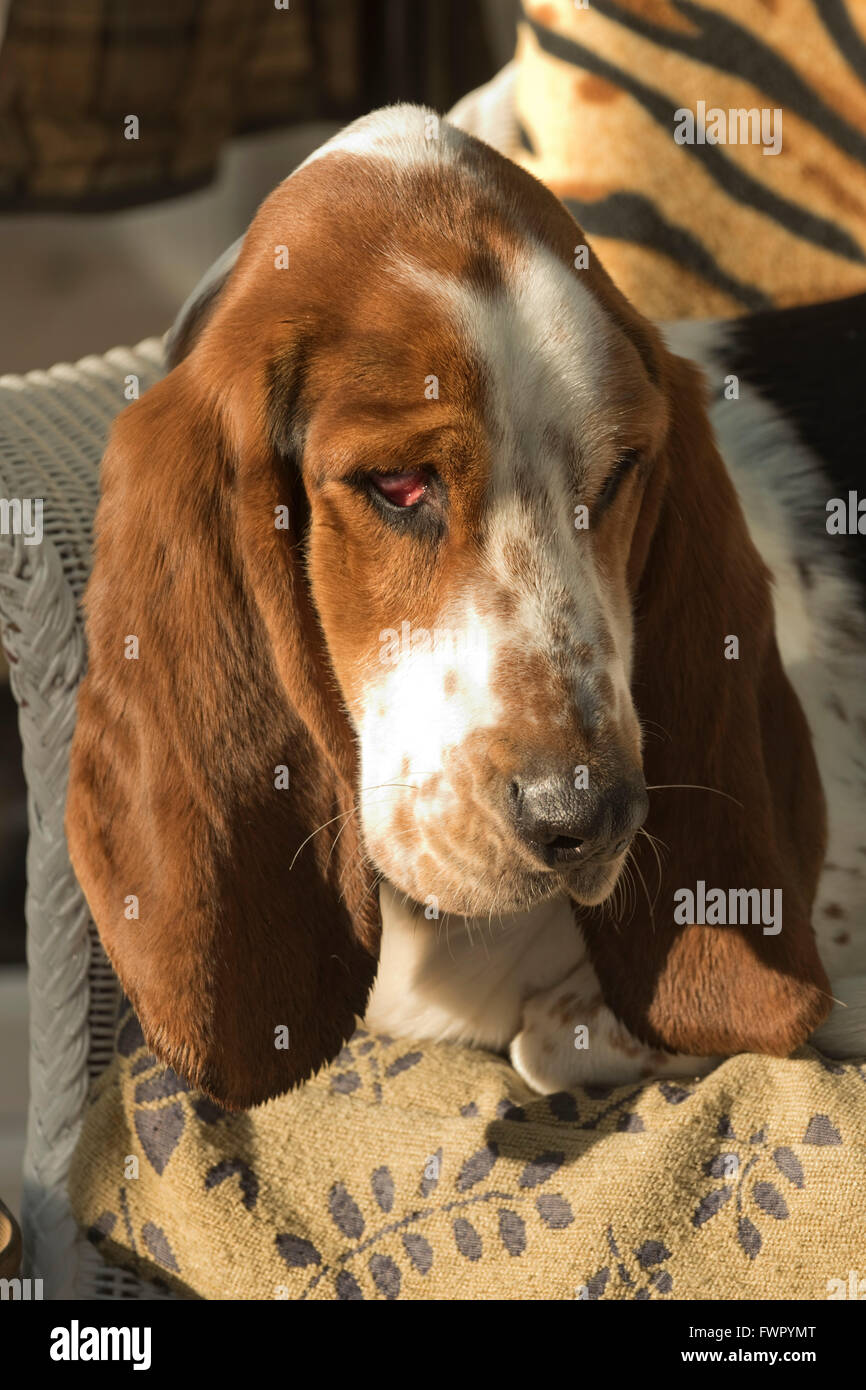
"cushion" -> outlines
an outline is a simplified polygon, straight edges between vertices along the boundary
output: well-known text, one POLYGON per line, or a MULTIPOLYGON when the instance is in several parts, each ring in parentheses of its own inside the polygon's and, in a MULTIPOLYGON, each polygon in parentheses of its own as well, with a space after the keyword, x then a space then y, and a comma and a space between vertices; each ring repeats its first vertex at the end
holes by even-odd
POLYGON ((704 1080, 576 1090, 544 1098, 530 1091, 501 1056, 448 1044, 411 1043, 359 1030, 334 1064, 294 1094, 233 1116, 188 1087, 149 1053, 132 1009, 125 1002, 119 1015, 116 1058, 94 1087, 69 1181, 74 1210, 104 1257, 186 1296, 213 1299, 826 1299, 836 1279, 862 1263, 862 1232, 866 1223, 866 1067, 826 1061, 808 1047, 788 1060, 745 1055, 730 1059, 704 1080))
POLYGON ((757 5, 754 0, 631 0, 627 5, 609 0, 526 0, 518 40, 514 96, 517 148, 508 152, 564 199, 617 284, 648 317, 713 317, 842 297, 866 289, 866 203, 861 196, 866 158, 866 31, 853 6, 806 5, 789 0, 757 5), (782 110, 781 151, 765 156, 760 144, 676 143, 677 110, 698 113, 702 101, 708 134, 729 133, 708 116, 711 110, 782 110))

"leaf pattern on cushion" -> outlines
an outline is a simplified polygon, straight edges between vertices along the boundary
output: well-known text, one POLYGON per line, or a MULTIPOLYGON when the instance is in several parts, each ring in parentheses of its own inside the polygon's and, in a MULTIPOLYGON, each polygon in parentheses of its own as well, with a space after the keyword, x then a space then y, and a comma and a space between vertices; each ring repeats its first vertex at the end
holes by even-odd
MULTIPOLYGON (((692 1217, 693 1226, 700 1227, 715 1217, 735 1197, 734 1210, 736 1217, 735 1231, 737 1244, 750 1260, 755 1260, 764 1247, 765 1238, 760 1225, 760 1217, 770 1217, 779 1222, 789 1220, 790 1210, 785 1195, 771 1178, 779 1173, 795 1191, 805 1190, 806 1182, 802 1161, 788 1144, 771 1147, 766 1124, 736 1148, 727 1148, 713 1156, 703 1164, 703 1172, 712 1178, 726 1177, 734 1180, 703 1195, 692 1217), (755 1169, 765 1172, 766 1176, 755 1176, 755 1169)), ((822 1145, 842 1142, 827 1115, 816 1115, 810 1122, 802 1142, 822 1145)), ((727 1141, 738 1140, 727 1115, 721 1117, 717 1129, 718 1137, 727 1141)))
POLYGON ((334 1076, 331 1083, 333 1091, 344 1094, 350 1094, 360 1088, 362 1084, 360 1075, 355 1070, 351 1070, 334 1076))
POLYGON ((275 1243, 281 1256, 290 1268, 301 1268, 322 1263, 320 1254, 312 1242, 299 1236, 288 1234, 277 1234, 275 1243))
POLYGON ((146 1248, 162 1267, 176 1273, 179 1273, 179 1266, 166 1236, 163 1230, 153 1222, 149 1221, 142 1226, 141 1233, 142 1239, 146 1248))
POLYGON ((424 1053, 419 1050, 403 1051, 395 1057, 388 1054, 394 1045, 394 1040, 385 1034, 370 1035, 365 1029, 357 1029, 349 1043, 344 1045, 332 1064, 328 1074, 331 1093, 379 1104, 383 1101, 383 1086, 415 1068, 423 1059, 424 1053))
POLYGON ((122 1056, 131 1057, 137 1050, 145 1045, 145 1041, 141 1026, 135 1014, 131 1012, 120 1028, 116 1042, 117 1050, 122 1056))
POLYGON ((714 1216, 730 1198, 733 1194, 733 1188, 726 1186, 711 1192, 702 1198, 692 1217, 693 1224, 697 1227, 702 1225, 714 1216))
POLYGON ((376 1200, 381 1210, 386 1213, 392 1210, 394 1202, 394 1180, 387 1166, 383 1165, 375 1170, 371 1176, 371 1186, 376 1200))
POLYGON ((238 1176, 242 1203, 250 1211, 254 1209, 258 1200, 259 1184, 256 1175, 247 1163, 239 1159, 224 1159, 208 1170, 205 1176, 205 1189, 211 1190, 231 1177, 238 1176))
POLYGON ((514 1257, 522 1256, 526 1249, 526 1228, 524 1220, 517 1212, 509 1209, 501 1209, 499 1216, 499 1233, 502 1241, 509 1254, 514 1257))
POLYGON ((473 1225, 465 1218, 456 1218, 453 1224, 453 1228, 455 1243, 458 1250, 465 1258, 472 1261, 479 1260, 482 1255, 482 1245, 481 1238, 473 1225))
POLYGON ((765 1181, 755 1183, 752 1192, 753 1199, 762 1211, 778 1219, 787 1219, 789 1215, 788 1207, 781 1194, 772 1183, 765 1181))
POLYGON ((135 1091, 134 1099, 137 1104, 141 1104, 151 1101, 165 1098, 191 1090, 189 1086, 171 1067, 165 1069, 139 1083, 135 1091))
POLYGON ((524 1123, 527 1119, 525 1108, 514 1103, 511 1099, 506 1097, 499 1101, 496 1107, 496 1114, 498 1118, 507 1122, 516 1123, 524 1123))
MULTIPOLYGON (((440 1181, 444 1160, 443 1148, 426 1160, 425 1169, 435 1160, 435 1181, 432 1174, 428 1199, 436 1189, 436 1201, 421 1208, 411 1207, 403 1218, 378 1224, 382 1215, 401 1208, 400 1183, 389 1166, 381 1164, 371 1169, 367 1210, 343 1180, 333 1184, 327 1197, 330 1220, 347 1242, 326 1265, 318 1249, 302 1234, 282 1231, 277 1238, 279 1252, 289 1266, 300 1269, 307 1265, 317 1270, 299 1297, 306 1298, 323 1278, 333 1280, 334 1294, 340 1300, 376 1297, 392 1300, 403 1296, 408 1272, 428 1276, 437 1256, 429 1225, 439 1214, 449 1214, 453 1245, 445 1259, 453 1259, 455 1253, 471 1265, 483 1260, 489 1247, 468 1208, 484 1209, 495 1203, 495 1228, 501 1250, 511 1258, 522 1258, 530 1246, 530 1224, 537 1220, 539 1230, 564 1231, 575 1222, 571 1205, 560 1192, 535 1192, 552 1178, 565 1161, 562 1152, 543 1151, 523 1165, 512 1191, 491 1184, 500 1155, 496 1144, 488 1144, 465 1159, 448 1187, 440 1181), (366 1257, 366 1274, 356 1259, 363 1253, 366 1257), (371 1286, 366 1292, 363 1280, 369 1275, 371 1286), (390 1242, 388 1252, 376 1247, 390 1242)), ((669 1259, 668 1249, 660 1240, 648 1240, 635 1252, 638 1265, 647 1269, 669 1259)), ((658 1294, 668 1292, 671 1279, 651 1277, 643 1289, 653 1287, 658 1294)), ((622 1276, 627 1283, 634 1281, 622 1265, 622 1276)), ((600 1288, 598 1278, 591 1287, 600 1288)))
POLYGON ((458 1191, 466 1191, 489 1175, 498 1157, 498 1147, 494 1144, 489 1144, 467 1159, 460 1171, 456 1185, 458 1191))
POLYGON ((363 1295, 360 1286, 354 1276, 349 1272, 344 1270, 337 1275, 336 1282, 337 1299, 341 1301, 363 1301, 363 1295))
POLYGON ((655 1240, 650 1240, 645 1242, 634 1252, 642 1269, 661 1263, 670 1257, 671 1252, 662 1242, 655 1240))
POLYGON ((680 1104, 689 1099, 692 1092, 682 1086, 669 1082, 661 1082, 659 1085, 659 1090, 669 1104, 680 1104))
POLYGON ((563 1229, 574 1221, 574 1216, 570 1205, 566 1199, 558 1194, 542 1194, 536 1200, 536 1208, 543 1223, 551 1229, 563 1229))
POLYGON ((606 1234, 608 1248, 613 1261, 598 1270, 587 1283, 578 1289, 576 1298, 588 1301, 599 1301, 608 1290, 617 1291, 634 1301, 648 1301, 656 1294, 663 1297, 672 1292, 674 1280, 669 1270, 658 1268, 671 1258, 671 1252, 663 1241, 656 1239, 647 1239, 630 1255, 624 1255, 614 1233, 613 1226, 608 1226, 606 1234))
POLYGON ((186 1122, 184 1109, 180 1101, 156 1110, 136 1110, 134 1117, 135 1129, 145 1154, 157 1175, 162 1176, 183 1134, 186 1122))
MULTIPOLYGON (((578 1298, 647 1300, 673 1297, 676 1259, 690 1247, 671 1238, 677 1227, 653 1231, 643 1217, 633 1229, 619 1219, 575 1241, 577 1203, 571 1170, 579 1131, 614 1137, 621 1153, 638 1152, 648 1129, 664 1129, 665 1108, 694 1110, 686 1122, 715 1135, 708 1152, 691 1154, 699 1186, 686 1210, 699 1247, 709 1229, 717 1250, 720 1233, 739 1262, 774 1265, 769 1253, 808 1189, 820 1150, 848 1143, 830 1105, 812 1115, 793 1136, 774 1134, 774 1123, 753 1112, 734 1126, 729 1107, 709 1114, 689 1105, 701 1086, 658 1081, 634 1088, 589 1087, 533 1099, 501 1078, 479 1086, 442 1118, 441 1143, 430 1126, 423 1130, 429 1153, 417 1152, 409 1164, 394 1156, 394 1130, 385 1131, 392 1157, 385 1148, 359 1171, 356 1152, 331 1165, 320 1196, 323 1224, 304 1208, 284 1210, 280 1223, 262 1204, 255 1168, 239 1157, 218 1157, 233 1134, 258 1139, 254 1114, 235 1116, 195 1092, 149 1052, 128 1003, 118 1021, 123 1073, 128 1078, 129 1126, 159 1178, 166 1172, 175 1192, 182 1164, 169 1164, 182 1141, 185 1157, 207 1142, 210 1163, 199 1171, 206 1193, 221 1189, 236 1211, 255 1209, 258 1224, 270 1222, 271 1253, 285 1267, 292 1298, 331 1297, 340 1301, 393 1300, 424 1297, 440 1297, 442 1277, 492 1263, 504 1281, 511 1261, 517 1271, 562 1238, 560 1271, 591 1245, 596 1256, 573 1295, 578 1298), (467 1131, 479 1136, 467 1145, 467 1131)), ((397 1110, 406 1094, 415 1106, 427 1051, 359 1030, 316 1084, 332 1106, 382 1104, 397 1087, 397 1110)), ((180 1276, 170 1220, 137 1217, 137 1184, 125 1182, 117 1197, 98 1207, 87 1234, 116 1260, 126 1247, 146 1272, 180 1276)))
POLYGON ((518 1180, 519 1187, 535 1187, 546 1182, 555 1174, 565 1161, 565 1155, 561 1152, 545 1152, 526 1165, 518 1180))
POLYGON ((88 1229, 86 1234, 89 1241, 95 1245, 110 1236, 114 1229, 118 1219, 116 1213, 109 1211, 104 1211, 88 1229))
POLYGON ((415 1051, 404 1054, 396 1059, 386 1068, 385 1075, 388 1077, 392 1077, 418 1064, 423 1059, 423 1054, 419 1051, 415 1051))
POLYGON ((376 1254, 370 1258, 369 1267, 375 1284, 380 1293, 388 1300, 393 1300, 399 1297, 402 1281, 401 1271, 391 1256, 376 1254))
POLYGON ((746 1217, 742 1217, 738 1220, 737 1231, 737 1238, 741 1247, 750 1258, 754 1260, 762 1246, 762 1239, 760 1233, 752 1222, 746 1217))
POLYGON ((781 1146, 773 1151, 772 1157, 779 1171, 796 1187, 802 1189, 805 1184, 804 1172, 799 1160, 792 1150, 786 1146, 781 1146))
POLYGON ((207 1125, 212 1125, 223 1119, 230 1117, 231 1113, 209 1097, 202 1095, 195 1095, 192 1100, 192 1106, 197 1118, 207 1125))
POLYGON ((406 1232, 401 1239, 407 1255, 411 1263, 422 1275, 427 1274, 432 1267, 433 1261, 433 1249, 429 1242, 422 1236, 416 1232, 406 1232))
POLYGON ((577 1123, 580 1119, 576 1098, 573 1093, 563 1091, 548 1095, 547 1101, 552 1113, 557 1120, 564 1123, 577 1123))
POLYGON ((842 1144, 842 1137, 839 1131, 832 1123, 826 1114, 815 1114, 810 1121, 803 1139, 803 1143, 817 1146, 838 1145, 842 1144))
POLYGON ((362 1235, 365 1229, 365 1222, 359 1206, 350 1195, 344 1184, 338 1183, 332 1187, 328 1201, 329 1210, 334 1223, 345 1236, 356 1239, 362 1235))

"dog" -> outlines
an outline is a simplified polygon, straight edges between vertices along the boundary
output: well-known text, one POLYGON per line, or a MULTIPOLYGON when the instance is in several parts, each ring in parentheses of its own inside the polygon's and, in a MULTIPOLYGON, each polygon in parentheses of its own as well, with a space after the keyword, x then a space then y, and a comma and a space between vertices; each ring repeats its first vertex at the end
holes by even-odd
POLYGON ((66 823, 72 861, 108 953, 156 1054, 227 1108, 245 1108, 287 1091, 334 1057, 356 1026, 501 1050, 536 1091, 703 1072, 740 1050, 786 1056, 809 1038, 839 1056, 866 1053, 866 901, 864 625, 845 555, 823 528, 828 483, 808 446, 746 379, 738 400, 720 389, 731 341, 649 324, 618 292, 564 206, 525 171, 424 108, 398 105, 359 120, 319 149, 280 185, 184 309, 167 342, 169 374, 118 416, 103 463, 94 566, 85 601, 89 657, 72 748, 66 823), (697 357, 719 390, 711 401, 697 357))

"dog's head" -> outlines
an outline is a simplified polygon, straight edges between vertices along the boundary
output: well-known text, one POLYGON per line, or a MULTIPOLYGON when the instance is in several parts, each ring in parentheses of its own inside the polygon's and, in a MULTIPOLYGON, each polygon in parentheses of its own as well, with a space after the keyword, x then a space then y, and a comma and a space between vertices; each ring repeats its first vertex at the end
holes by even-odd
POLYGON ((420 108, 396 107, 359 121, 301 166, 262 206, 237 257, 184 315, 173 337, 171 373, 119 418, 104 463, 96 561, 87 601, 91 667, 80 696, 67 824, 76 870, 152 1047, 196 1083, 235 1106, 276 1094, 333 1055, 363 1009, 377 959, 377 877, 441 912, 485 916, 564 890, 585 907, 608 898, 629 856, 647 891, 644 905, 619 932, 596 915, 584 926, 609 1001, 638 1035, 688 1051, 789 1050, 822 1015, 822 978, 807 918, 823 845, 823 803, 803 717, 778 663, 768 581, 709 431, 698 377, 616 291, 564 207, 523 170, 420 108), (786 925, 777 939, 672 922, 672 892, 701 878, 715 886, 784 888, 786 925), (664 842, 658 873, 652 840, 638 835, 649 804, 649 829, 664 842), (724 659, 729 636, 740 639, 739 661, 724 659), (807 799, 792 795, 795 756, 807 799))

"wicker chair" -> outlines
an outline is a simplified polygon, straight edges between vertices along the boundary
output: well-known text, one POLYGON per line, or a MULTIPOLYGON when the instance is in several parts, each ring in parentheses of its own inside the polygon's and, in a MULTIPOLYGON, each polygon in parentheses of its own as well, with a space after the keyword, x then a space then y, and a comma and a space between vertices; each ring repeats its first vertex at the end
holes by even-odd
POLYGON ((101 947, 69 861, 63 825, 69 745, 74 726, 76 690, 86 662, 80 602, 90 569, 92 525, 98 498, 99 464, 112 420, 124 403, 127 378, 137 376, 142 392, 162 374, 162 343, 154 338, 131 350, 121 349, 47 371, 0 378, 0 497, 43 500, 43 540, 31 545, 20 535, 0 537, 0 620, 19 717, 28 794, 29 836, 26 904, 31 1022, 30 1100, 23 1194, 24 1274, 42 1278, 45 1298, 154 1297, 154 1290, 105 1264, 77 1231, 64 1187, 89 1085, 111 1058, 118 985, 101 947))

